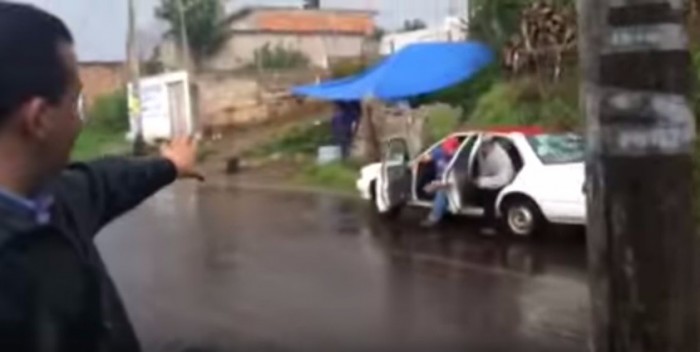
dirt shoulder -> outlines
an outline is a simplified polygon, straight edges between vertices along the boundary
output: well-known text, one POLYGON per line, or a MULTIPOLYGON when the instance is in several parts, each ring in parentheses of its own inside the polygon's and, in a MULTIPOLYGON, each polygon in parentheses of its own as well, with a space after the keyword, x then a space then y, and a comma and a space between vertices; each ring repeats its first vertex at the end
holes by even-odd
POLYGON ((322 166, 315 165, 315 151, 319 144, 326 142, 330 135, 330 111, 322 111, 315 114, 310 114, 263 125, 231 130, 227 133, 203 143, 201 168, 207 176, 208 183, 214 186, 278 190, 298 192, 317 192, 356 197, 354 182, 356 175, 356 167, 351 164, 337 164, 322 166))

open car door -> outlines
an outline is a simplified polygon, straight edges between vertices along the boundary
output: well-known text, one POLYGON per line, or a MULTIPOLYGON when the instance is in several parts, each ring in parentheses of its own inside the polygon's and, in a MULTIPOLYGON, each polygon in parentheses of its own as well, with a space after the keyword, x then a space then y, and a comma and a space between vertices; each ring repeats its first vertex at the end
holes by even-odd
POLYGON ((444 176, 444 181, 450 184, 448 196, 452 210, 456 213, 460 212, 464 207, 469 205, 469 196, 473 194, 471 178, 472 176, 471 171, 477 145, 479 141, 478 135, 474 134, 469 136, 462 144, 453 158, 444 176))
POLYGON ((410 158, 408 147, 406 140, 402 138, 396 138, 388 141, 385 147, 382 163, 382 177, 383 183, 379 185, 380 195, 385 210, 387 211, 403 205, 410 200, 412 180, 412 174, 409 166, 410 158))

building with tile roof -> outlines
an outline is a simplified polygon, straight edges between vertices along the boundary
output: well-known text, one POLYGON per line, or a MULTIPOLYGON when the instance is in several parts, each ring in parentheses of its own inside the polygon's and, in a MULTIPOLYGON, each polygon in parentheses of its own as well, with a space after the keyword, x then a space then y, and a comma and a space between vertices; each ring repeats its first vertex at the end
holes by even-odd
MULTIPOLYGON (((218 53, 200 63, 200 68, 207 70, 228 71, 239 69, 243 67, 260 65, 256 60, 256 54, 265 47, 272 49, 280 48, 301 53, 308 58, 310 64, 319 67, 327 67, 329 62, 335 59, 354 58, 360 57, 370 51, 377 51, 377 45, 368 45, 375 31, 375 12, 370 11, 343 9, 306 9, 290 7, 245 7, 228 16, 224 23, 230 30, 231 35, 228 41, 218 53)), ((176 45, 171 41, 161 46, 161 57, 165 67, 178 66, 176 45)))

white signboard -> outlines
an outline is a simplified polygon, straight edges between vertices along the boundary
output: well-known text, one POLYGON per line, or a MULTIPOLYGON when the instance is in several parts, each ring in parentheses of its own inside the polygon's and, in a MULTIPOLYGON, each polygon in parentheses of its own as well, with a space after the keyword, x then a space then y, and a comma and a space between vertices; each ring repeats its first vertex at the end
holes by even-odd
POLYGON ((151 142, 162 139, 168 139, 180 135, 193 135, 195 126, 193 119, 189 81, 188 74, 183 71, 148 77, 141 79, 139 97, 134 96, 132 86, 129 84, 130 129, 129 138, 134 139, 140 126, 145 140, 151 142))

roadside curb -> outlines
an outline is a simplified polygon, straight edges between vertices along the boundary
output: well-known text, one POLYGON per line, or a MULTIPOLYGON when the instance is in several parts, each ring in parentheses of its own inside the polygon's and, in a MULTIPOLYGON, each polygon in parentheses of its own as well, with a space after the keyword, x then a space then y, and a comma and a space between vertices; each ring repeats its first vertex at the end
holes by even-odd
POLYGON ((298 185, 284 183, 248 182, 250 181, 232 180, 224 178, 218 180, 208 181, 202 184, 200 187, 220 189, 234 189, 258 191, 267 191, 293 193, 300 193, 322 195, 332 196, 337 197, 356 200, 361 200, 360 196, 350 191, 344 191, 321 187, 298 185))

